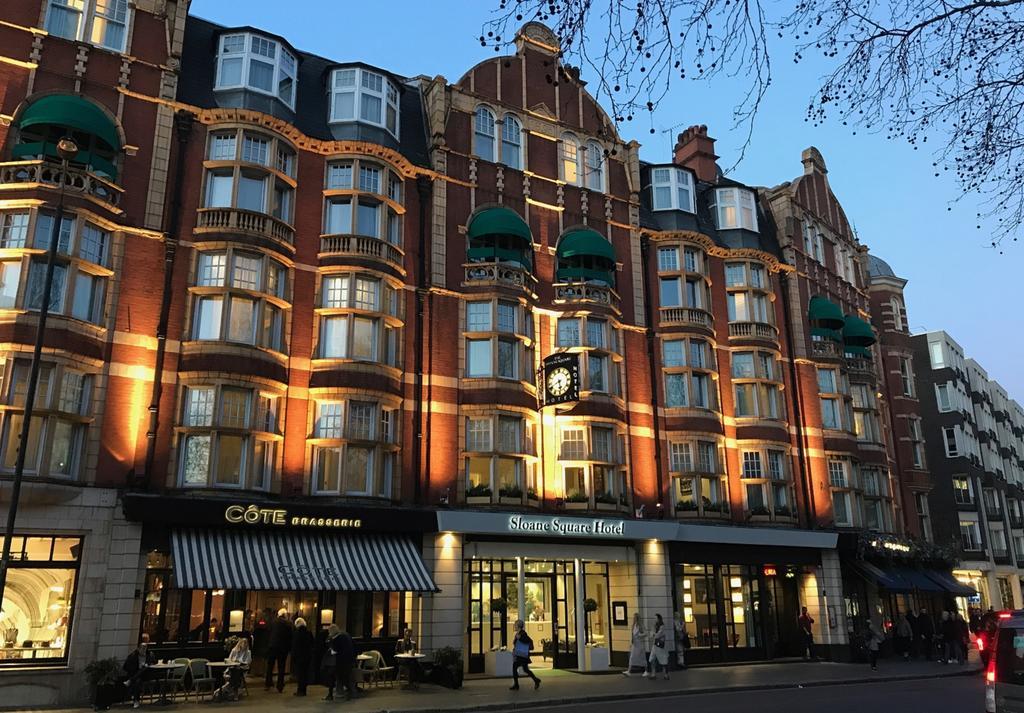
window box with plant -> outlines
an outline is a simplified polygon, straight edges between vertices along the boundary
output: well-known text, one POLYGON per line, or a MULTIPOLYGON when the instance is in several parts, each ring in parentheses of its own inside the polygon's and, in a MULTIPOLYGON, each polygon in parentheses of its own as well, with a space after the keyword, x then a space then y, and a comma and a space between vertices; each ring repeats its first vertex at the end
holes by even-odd
POLYGON ((568 510, 587 510, 590 506, 589 496, 585 492, 579 491, 570 491, 565 498, 565 508, 568 510))
POLYGON ((504 504, 522 504, 523 498, 523 491, 518 485, 499 488, 499 501, 504 504))
POLYGON ((490 504, 492 500, 492 490, 487 484, 471 485, 466 491, 466 500, 467 504, 490 504))
POLYGON ((749 509, 748 512, 749 519, 754 522, 763 522, 771 520, 771 512, 766 506, 754 506, 749 509))

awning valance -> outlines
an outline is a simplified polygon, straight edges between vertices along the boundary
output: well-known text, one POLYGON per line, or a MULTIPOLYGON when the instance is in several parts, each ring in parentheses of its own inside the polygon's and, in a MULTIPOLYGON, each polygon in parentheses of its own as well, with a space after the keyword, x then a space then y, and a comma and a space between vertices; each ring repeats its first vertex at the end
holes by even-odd
POLYGON ((467 236, 472 239, 489 235, 506 235, 520 238, 527 244, 532 244, 532 234, 527 224, 518 214, 506 207, 494 207, 483 209, 472 218, 467 229, 467 236))
POLYGON ((943 590, 957 597, 972 597, 978 594, 975 589, 957 580, 951 573, 932 570, 928 572, 928 576, 943 588, 943 590))
POLYGON ((894 570, 884 569, 865 561, 859 561, 853 565, 867 580, 890 592, 899 593, 911 593, 914 589, 913 584, 902 577, 894 570))
POLYGON ((45 96, 39 99, 26 108, 18 121, 19 128, 23 129, 37 125, 54 125, 81 131, 95 136, 107 144, 115 153, 121 149, 121 143, 116 127, 110 118, 96 105, 80 96, 60 94, 45 96))
POLYGON ((615 250, 611 243, 603 236, 591 229, 582 228, 566 232, 558 242, 557 251, 558 258, 567 258, 577 256, 589 256, 603 259, 614 265, 616 261, 615 250))
POLYGON ((844 325, 845 319, 841 309, 835 304, 823 296, 812 296, 809 301, 808 310, 808 320, 812 326, 830 330, 840 330, 844 325))
POLYGON ((869 347, 875 343, 876 339, 874 332, 870 324, 856 316, 848 314, 842 332, 844 344, 852 346, 869 347))
POLYGON ((226 588, 264 590, 365 591, 438 591, 416 547, 411 540, 398 536, 328 533, 195 529, 173 531, 171 539, 176 585, 180 588, 226 588))

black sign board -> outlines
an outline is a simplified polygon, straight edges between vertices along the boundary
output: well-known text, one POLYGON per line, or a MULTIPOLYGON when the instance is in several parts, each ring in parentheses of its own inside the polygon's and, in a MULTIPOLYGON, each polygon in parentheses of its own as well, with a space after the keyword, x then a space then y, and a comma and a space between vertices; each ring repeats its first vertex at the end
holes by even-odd
POLYGON ((547 406, 579 401, 580 387, 580 372, 579 355, 575 353, 558 353, 545 358, 542 370, 542 379, 543 405, 547 406))

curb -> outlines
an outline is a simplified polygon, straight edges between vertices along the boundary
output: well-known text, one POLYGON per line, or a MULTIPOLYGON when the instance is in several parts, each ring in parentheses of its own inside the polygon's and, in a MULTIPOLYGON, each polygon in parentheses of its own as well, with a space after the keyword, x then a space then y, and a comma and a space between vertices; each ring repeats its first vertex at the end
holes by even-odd
POLYGON ((639 694, 635 691, 587 696, 561 697, 546 699, 534 699, 522 702, 480 703, 472 705, 437 708, 401 708, 381 709, 379 713, 466 713, 472 711, 512 711, 593 703, 604 703, 628 700, 640 700, 670 698, 718 693, 724 694, 745 692, 848 685, 869 684, 975 676, 981 673, 981 669, 970 669, 953 673, 908 674, 870 678, 816 680, 802 683, 796 682, 773 684, 754 684, 723 688, 698 688, 667 690, 655 690, 639 694))

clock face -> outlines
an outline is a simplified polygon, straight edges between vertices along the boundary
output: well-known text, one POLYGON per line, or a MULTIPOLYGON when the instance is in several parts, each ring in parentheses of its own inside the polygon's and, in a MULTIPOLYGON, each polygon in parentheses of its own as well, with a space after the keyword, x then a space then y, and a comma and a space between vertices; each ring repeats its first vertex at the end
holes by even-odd
POLYGON ((547 386, 548 392, 554 396, 562 396, 569 390, 572 378, 568 369, 561 367, 550 372, 547 381, 547 386))

